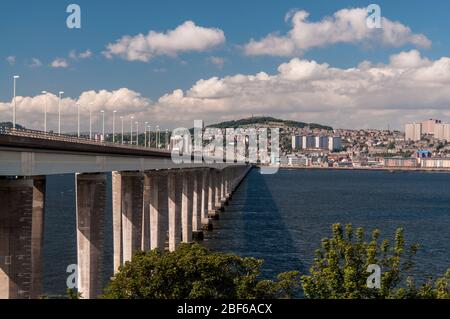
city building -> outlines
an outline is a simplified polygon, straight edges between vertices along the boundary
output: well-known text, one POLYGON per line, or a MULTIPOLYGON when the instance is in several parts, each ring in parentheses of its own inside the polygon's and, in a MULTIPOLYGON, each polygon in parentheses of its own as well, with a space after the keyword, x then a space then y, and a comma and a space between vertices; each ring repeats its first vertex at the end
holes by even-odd
POLYGON ((316 136, 315 139, 315 148, 318 149, 328 149, 329 139, 329 137, 327 136, 316 136))
POLYGON ((298 150, 302 148, 302 137, 299 135, 295 135, 293 136, 292 137, 292 150, 298 150))
POLYGON ((302 137, 302 148, 304 149, 308 149, 315 148, 315 136, 307 135, 302 137))
POLYGON ((414 168, 418 167, 418 160, 414 158, 413 158, 393 157, 391 158, 385 158, 384 161, 384 167, 399 168, 403 167, 408 168, 414 168))
POLYGON ((405 140, 414 141, 419 141, 421 140, 422 132, 422 124, 420 123, 414 123, 410 124, 406 124, 405 127, 405 140))
POLYGON ((442 123, 441 120, 431 119, 430 119, 422 122, 421 123, 422 130, 422 134, 426 134, 433 135, 435 134, 435 128, 436 124, 440 124, 442 123))
POLYGON ((334 137, 329 137, 328 142, 328 148, 329 150, 334 152, 337 151, 341 151, 342 149, 342 138, 339 136, 332 136, 334 137))
POLYGON ((445 168, 450 168, 450 158, 424 158, 420 160, 421 167, 424 168, 440 168, 438 169, 445 168))

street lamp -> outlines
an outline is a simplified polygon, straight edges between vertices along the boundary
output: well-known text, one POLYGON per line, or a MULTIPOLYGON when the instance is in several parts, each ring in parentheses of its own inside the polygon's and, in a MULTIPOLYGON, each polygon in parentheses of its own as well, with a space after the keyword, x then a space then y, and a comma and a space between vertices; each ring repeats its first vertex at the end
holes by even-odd
POLYGON ((134 123, 136 124, 136 146, 139 146, 139 122, 134 123))
POLYGON ((170 130, 166 129, 165 145, 165 148, 168 149, 169 149, 169 143, 168 145, 169 137, 169 131, 170 130))
POLYGON ((147 147, 147 128, 148 122, 145 122, 144 127, 144 136, 145 134, 144 139, 144 146, 147 147))
POLYGON ((134 144, 133 143, 133 124, 134 116, 131 116, 130 121, 130 130, 131 128, 130 137, 130 145, 134 144))
POLYGON ((64 93, 65 92, 61 91, 59 93, 59 105, 58 109, 59 107, 58 123, 58 135, 61 135, 61 100, 62 96, 64 93))
POLYGON ((156 148, 158 148, 159 150, 160 146, 160 134, 159 125, 157 125, 156 128, 157 133, 156 140, 156 148))
POLYGON ((92 139, 92 108, 93 102, 90 102, 89 105, 89 139, 92 139))
POLYGON ((103 120, 102 118, 102 132, 103 142, 105 139, 105 111, 103 110, 101 110, 103 120))
POLYGON ((148 147, 152 147, 152 127, 150 124, 148 127, 148 147))
POLYGON ((41 93, 43 94, 45 98, 44 113, 44 132, 47 132, 47 91, 42 91, 41 93))
POLYGON ((78 138, 80 138, 80 104, 79 102, 75 103, 77 104, 77 124, 78 134, 78 138))
POLYGON ((115 143, 115 115, 117 112, 115 109, 113 112, 113 143, 115 143))
POLYGON ((13 110, 13 129, 17 128, 16 127, 16 80, 20 78, 20 76, 16 75, 14 76, 13 77, 13 83, 14 81, 13 88, 14 101, 13 110))
POLYGON ((120 116, 121 122, 121 143, 123 146, 124 142, 124 117, 122 116, 120 116))

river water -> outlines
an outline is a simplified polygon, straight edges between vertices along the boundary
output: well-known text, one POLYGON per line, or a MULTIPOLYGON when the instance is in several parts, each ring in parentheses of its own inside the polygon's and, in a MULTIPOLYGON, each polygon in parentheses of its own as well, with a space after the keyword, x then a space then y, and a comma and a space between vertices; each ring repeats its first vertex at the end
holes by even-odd
MULTIPOLYGON (((450 267, 450 175, 443 173, 408 172, 395 174, 381 171, 296 170, 280 170, 276 175, 261 175, 258 170, 253 170, 239 188, 220 220, 216 222, 214 231, 206 234, 204 244, 211 249, 264 259, 263 276, 271 278, 281 271, 294 270, 307 271, 313 261, 315 249, 319 247, 322 238, 330 235, 330 228, 333 223, 352 223, 355 227, 362 226, 369 230, 380 229, 383 237, 393 238, 397 227, 404 227, 407 243, 420 243, 420 249, 417 255, 414 275, 418 278, 441 275, 450 267)), ((76 262, 75 200, 73 185, 74 175, 50 176, 47 182, 47 206, 45 224, 44 263, 44 290, 47 295, 63 295, 66 288, 67 266, 76 262)), ((106 282, 112 272, 112 249, 111 194, 107 199, 107 211, 105 236, 104 277, 106 282)))

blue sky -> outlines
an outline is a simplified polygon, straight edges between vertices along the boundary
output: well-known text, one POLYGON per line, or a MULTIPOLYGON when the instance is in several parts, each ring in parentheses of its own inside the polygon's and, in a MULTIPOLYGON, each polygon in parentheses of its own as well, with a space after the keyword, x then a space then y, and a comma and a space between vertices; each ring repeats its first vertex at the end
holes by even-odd
POLYGON ((219 78, 241 74, 254 75, 261 71, 271 75, 277 73, 278 67, 294 58, 312 60, 342 69, 355 67, 365 59, 374 63, 388 63, 391 55, 417 48, 423 57, 433 60, 449 55, 450 45, 448 34, 450 27, 450 1, 376 1, 382 9, 382 15, 392 21, 398 21, 411 29, 414 34, 422 34, 433 43, 430 48, 420 48, 410 43, 397 47, 381 45, 377 43, 339 43, 310 48, 301 53, 288 56, 259 55, 255 56, 245 55, 243 47, 252 39, 259 40, 272 33, 285 34, 292 28, 291 22, 285 20, 285 15, 291 10, 304 10, 310 13, 308 21, 317 22, 343 8, 364 8, 372 2, 360 1, 293 1, 257 0, 235 1, 180 0, 152 1, 137 0, 121 1, 85 0, 63 1, 59 0, 29 1, 2 1, 0 13, 0 37, 1 41, 0 62, 0 101, 7 102, 11 101, 12 87, 11 78, 13 74, 21 74, 17 94, 32 97, 37 95, 43 90, 54 92, 64 90, 67 96, 76 99, 85 91, 105 89, 109 91, 126 88, 154 101, 176 89, 187 91, 200 79, 219 78), (226 37, 226 42, 198 52, 182 52, 174 56, 162 55, 151 58, 149 62, 129 61, 116 56, 108 60, 102 53, 108 45, 127 35, 147 34, 151 30, 162 32, 174 29, 188 20, 193 21, 197 26, 221 29, 226 37), (79 31, 66 28, 66 6, 72 2, 81 5, 82 27, 79 31), (93 54, 88 58, 71 59, 69 55, 74 49, 77 54, 90 50, 93 54), (57 58, 64 59, 70 65, 65 68, 54 68, 49 65, 57 58), (223 66, 219 67, 211 62, 211 57, 223 59, 223 66), (35 58, 41 62, 40 67, 29 67, 35 58), (15 62, 7 61, 7 57, 15 57, 15 62))

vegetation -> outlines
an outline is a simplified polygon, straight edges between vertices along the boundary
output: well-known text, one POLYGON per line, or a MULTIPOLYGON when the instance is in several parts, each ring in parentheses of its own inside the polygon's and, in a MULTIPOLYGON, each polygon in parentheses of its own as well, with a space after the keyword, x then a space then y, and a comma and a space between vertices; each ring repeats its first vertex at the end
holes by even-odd
POLYGON ((131 299, 135 298, 166 299, 219 299, 292 298, 300 296, 301 287, 306 298, 335 299, 435 298, 450 298, 450 268, 445 276, 434 281, 430 278, 426 283, 416 288, 413 278, 409 276, 417 250, 417 245, 406 245, 403 230, 398 229, 393 240, 381 240, 379 230, 372 231, 370 240, 366 242, 364 229, 359 228, 354 231, 352 225, 343 226, 335 223, 332 227, 332 238, 323 238, 321 248, 316 251, 316 256, 309 273, 301 277, 297 270, 280 274, 275 281, 260 279, 260 271, 263 261, 253 258, 243 258, 236 255, 212 252, 199 245, 183 245, 175 252, 161 253, 156 250, 148 253, 138 252, 131 262, 127 262, 113 279, 107 288, 104 297, 114 299, 122 298, 131 299), (367 284, 370 273, 367 266, 376 264, 381 267, 380 288, 369 288, 367 284))
POLYGON ((334 130, 331 127, 313 123, 307 123, 295 121, 278 119, 271 117, 253 117, 249 118, 230 121, 214 124, 207 127, 222 128, 238 128, 246 126, 259 125, 270 125, 277 124, 281 126, 291 127, 296 128, 303 128, 308 126, 312 129, 322 129, 330 131, 334 130))
POLYGON ((291 272, 280 274, 277 281, 259 280, 260 270, 263 262, 254 258, 244 258, 229 254, 212 252, 197 244, 191 245, 183 244, 175 252, 161 253, 156 250, 146 253, 140 252, 136 254, 131 262, 127 262, 113 279, 107 288, 104 297, 114 299, 243 299, 266 298, 292 298, 300 287, 300 277, 298 272, 291 272))

